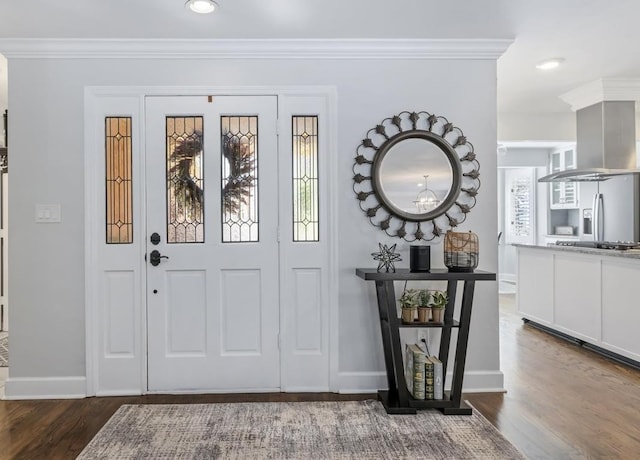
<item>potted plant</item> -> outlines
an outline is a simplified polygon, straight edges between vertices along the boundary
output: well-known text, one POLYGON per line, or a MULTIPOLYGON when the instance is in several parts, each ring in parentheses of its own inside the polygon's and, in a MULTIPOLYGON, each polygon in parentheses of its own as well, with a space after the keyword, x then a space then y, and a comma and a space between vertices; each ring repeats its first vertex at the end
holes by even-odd
POLYGON ((431 291, 431 302, 430 304, 432 309, 433 319, 434 322, 442 323, 444 318, 444 311, 448 301, 448 299, 446 291, 431 291))
POLYGON ((431 308, 429 302, 431 295, 427 289, 420 289, 417 295, 418 311, 418 322, 423 323, 428 323, 430 318, 431 308))
POLYGON ((399 300, 401 306, 402 316, 402 321, 406 323, 412 323, 414 319, 418 303, 418 295, 419 291, 415 289, 406 289, 402 294, 399 300))

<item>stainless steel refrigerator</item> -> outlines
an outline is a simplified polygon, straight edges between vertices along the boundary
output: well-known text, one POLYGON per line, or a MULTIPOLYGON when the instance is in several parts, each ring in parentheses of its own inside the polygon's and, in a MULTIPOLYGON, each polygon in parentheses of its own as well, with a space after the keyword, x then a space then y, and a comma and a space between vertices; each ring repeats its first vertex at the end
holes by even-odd
POLYGON ((580 216, 582 216, 581 239, 592 239, 596 241, 613 241, 636 242, 640 241, 640 176, 636 174, 613 176, 607 180, 595 182, 580 182, 580 216))

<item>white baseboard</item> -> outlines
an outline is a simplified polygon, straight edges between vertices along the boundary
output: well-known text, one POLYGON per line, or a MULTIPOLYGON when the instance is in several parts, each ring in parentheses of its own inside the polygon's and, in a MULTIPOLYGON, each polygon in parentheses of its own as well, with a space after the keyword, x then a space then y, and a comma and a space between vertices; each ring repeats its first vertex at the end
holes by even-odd
MULTIPOLYGON (((77 399, 86 397, 86 377, 58 377, 56 378, 9 378, 5 385, 5 400, 42 399, 77 399)), ((375 393, 381 389, 387 389, 387 378, 385 372, 340 372, 338 378, 338 392, 344 394, 367 393, 375 393)), ((505 392, 504 385, 504 374, 500 371, 470 371, 465 372, 463 392, 505 392)), ((304 392, 326 391, 326 388, 287 388, 288 392, 304 392)), ((129 392, 110 392, 110 395, 123 395, 129 392)), ((447 374, 447 381, 451 380, 451 373, 447 374)), ((136 390, 129 394, 140 394, 136 390)), ((107 396, 107 393, 101 393, 100 396, 107 396)))
POLYGON ((516 284, 517 279, 515 274, 513 273, 499 273, 498 278, 499 281, 515 284, 516 284))
MULTIPOLYGON (((463 392, 468 393, 497 392, 506 392, 504 385, 504 374, 500 371, 468 371, 464 373, 463 388, 463 392)), ((450 382, 452 376, 448 371, 447 376, 447 382, 450 382)))
POLYGON ((348 394, 363 393, 375 393, 380 389, 386 389, 388 388, 386 372, 339 372, 337 382, 338 393, 348 394))
POLYGON ((86 397, 86 377, 59 377, 37 378, 10 378, 7 379, 5 386, 5 395, 4 399, 9 400, 40 399, 78 399, 86 397))
MULTIPOLYGON (((388 389, 386 373, 382 372, 341 372, 339 375, 339 387, 338 392, 343 394, 366 393, 375 393, 379 390, 383 390, 388 389)), ((500 371, 467 371, 464 376, 463 389, 464 392, 507 392, 504 388, 504 374, 500 371)), ((451 372, 447 372, 447 380, 449 387, 452 376, 451 372)))

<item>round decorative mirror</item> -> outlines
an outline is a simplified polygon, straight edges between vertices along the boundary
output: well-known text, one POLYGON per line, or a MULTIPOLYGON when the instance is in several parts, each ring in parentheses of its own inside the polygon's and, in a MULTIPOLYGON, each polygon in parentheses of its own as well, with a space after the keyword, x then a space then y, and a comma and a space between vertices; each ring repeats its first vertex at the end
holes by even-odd
POLYGON ((432 240, 442 234, 447 228, 456 226, 465 220, 466 215, 475 204, 475 197, 480 186, 479 175, 479 164, 475 157, 472 144, 468 142, 460 129, 455 127, 444 118, 422 112, 404 112, 385 120, 367 133, 367 137, 359 147, 354 166, 354 191, 361 207, 373 225, 381 228, 390 236, 397 236, 408 241, 421 240, 432 240))

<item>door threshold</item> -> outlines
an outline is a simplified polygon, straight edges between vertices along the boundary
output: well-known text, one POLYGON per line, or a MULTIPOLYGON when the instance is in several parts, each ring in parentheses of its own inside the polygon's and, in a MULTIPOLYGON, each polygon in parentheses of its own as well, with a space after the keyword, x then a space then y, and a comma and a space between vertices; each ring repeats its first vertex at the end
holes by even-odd
POLYGON ((199 389, 189 390, 150 390, 144 393, 146 395, 173 395, 206 394, 235 394, 258 393, 279 393, 283 391, 279 388, 256 388, 254 389, 205 389, 197 390, 199 389))

